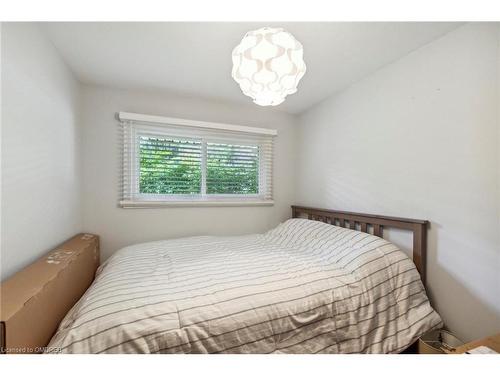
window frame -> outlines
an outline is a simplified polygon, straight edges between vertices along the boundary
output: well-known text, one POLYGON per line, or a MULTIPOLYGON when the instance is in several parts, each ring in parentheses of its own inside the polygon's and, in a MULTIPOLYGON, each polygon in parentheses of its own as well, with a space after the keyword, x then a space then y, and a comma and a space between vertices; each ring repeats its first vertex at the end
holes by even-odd
POLYGON ((118 117, 121 123, 123 133, 122 158, 123 171, 122 176, 123 186, 119 206, 123 208, 133 208, 171 206, 235 206, 258 205, 274 205, 272 194, 272 145, 270 161, 264 155, 264 143, 278 134, 275 130, 264 128, 255 128, 236 125, 222 124, 127 113, 119 112, 118 117), (202 147, 201 162, 201 173, 202 177, 200 194, 164 194, 140 193, 140 144, 141 136, 166 137, 201 142, 202 147), (215 143, 241 145, 250 145, 258 147, 258 194, 206 194, 207 156, 207 143, 215 143), (270 188, 271 198, 267 196, 270 188))

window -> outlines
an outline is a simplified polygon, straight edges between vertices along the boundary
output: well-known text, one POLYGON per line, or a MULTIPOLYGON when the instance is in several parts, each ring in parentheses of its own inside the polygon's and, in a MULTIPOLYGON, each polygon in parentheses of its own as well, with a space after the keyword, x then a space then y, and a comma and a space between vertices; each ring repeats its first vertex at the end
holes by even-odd
POLYGON ((174 195, 201 194, 201 174, 202 143, 198 140, 189 140, 167 137, 139 135, 139 174, 139 194, 174 195))
POLYGON ((221 143, 213 143, 207 142, 207 173, 206 194, 227 194, 250 195, 257 195, 259 192, 259 145, 245 145, 221 143))
POLYGON ((272 177, 273 139, 276 134, 274 130, 222 124, 217 124, 119 112, 119 116, 123 132, 123 178, 120 205, 124 207, 145 207, 161 205, 189 205, 193 204, 208 205, 272 204, 272 177))

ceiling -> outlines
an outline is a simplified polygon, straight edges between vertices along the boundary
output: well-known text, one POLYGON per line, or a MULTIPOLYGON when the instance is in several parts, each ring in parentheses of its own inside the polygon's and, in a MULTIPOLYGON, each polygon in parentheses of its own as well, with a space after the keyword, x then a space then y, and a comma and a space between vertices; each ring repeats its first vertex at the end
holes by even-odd
POLYGON ((264 26, 283 27, 294 35, 303 45, 307 72, 299 84, 298 92, 288 97, 277 109, 296 114, 301 112, 376 70, 461 25, 460 23, 358 23, 312 22, 294 23, 192 23, 167 22, 163 23, 43 23, 41 26, 81 82, 120 88, 156 89, 237 103, 251 103, 251 99, 243 95, 231 76, 231 52, 247 31, 264 26))

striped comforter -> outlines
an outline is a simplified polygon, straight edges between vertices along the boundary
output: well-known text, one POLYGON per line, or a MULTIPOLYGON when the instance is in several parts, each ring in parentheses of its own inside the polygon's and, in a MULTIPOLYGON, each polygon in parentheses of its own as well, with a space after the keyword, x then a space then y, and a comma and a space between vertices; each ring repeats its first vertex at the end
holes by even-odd
POLYGON ((372 235, 305 219, 291 219, 265 234, 231 237, 199 237, 153 242, 126 247, 117 252, 100 267, 95 282, 63 320, 49 347, 61 353, 373 353, 394 353, 402 351, 423 333, 442 324, 439 316, 430 306, 418 274, 411 260, 393 244, 372 235))

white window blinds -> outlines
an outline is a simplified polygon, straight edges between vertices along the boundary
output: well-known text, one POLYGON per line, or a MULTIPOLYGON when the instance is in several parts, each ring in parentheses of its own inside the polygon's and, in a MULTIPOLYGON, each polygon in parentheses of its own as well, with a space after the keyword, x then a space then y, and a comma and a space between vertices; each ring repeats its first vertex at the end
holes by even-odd
POLYGON ((194 139, 182 139, 163 136, 139 135, 139 193, 146 194, 159 194, 163 195, 184 194, 200 194, 201 190, 202 141, 194 139))
POLYGON ((120 112, 119 117, 122 129, 123 141, 122 157, 123 161, 123 171, 120 202, 122 207, 145 207, 166 204, 272 204, 273 137, 277 134, 274 130, 159 117, 126 113, 120 112))
POLYGON ((259 145, 241 145, 233 143, 215 143, 207 142, 207 165, 206 194, 232 194, 255 195, 259 193, 259 145))

